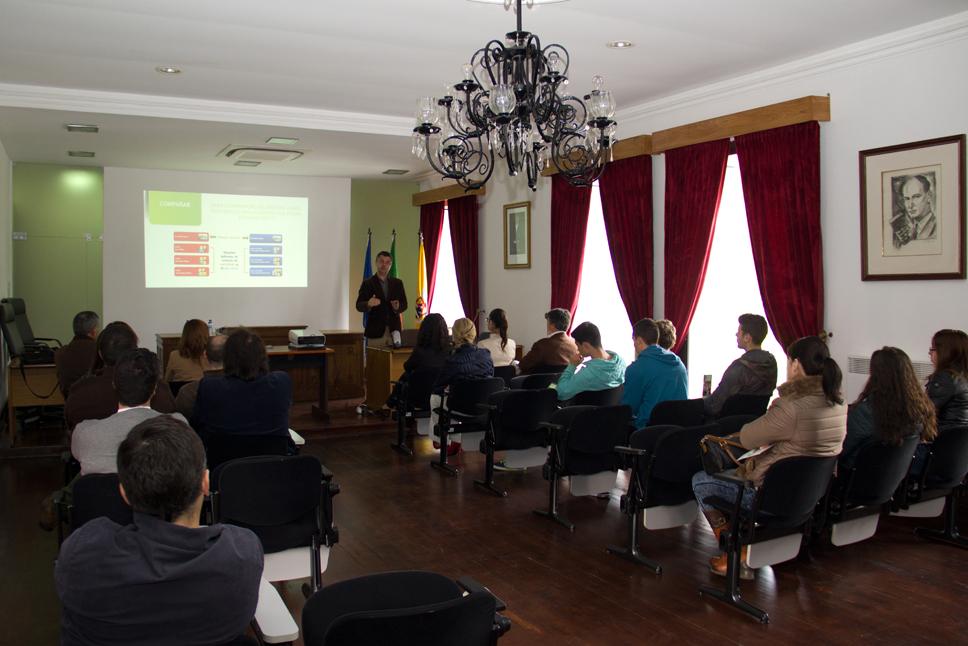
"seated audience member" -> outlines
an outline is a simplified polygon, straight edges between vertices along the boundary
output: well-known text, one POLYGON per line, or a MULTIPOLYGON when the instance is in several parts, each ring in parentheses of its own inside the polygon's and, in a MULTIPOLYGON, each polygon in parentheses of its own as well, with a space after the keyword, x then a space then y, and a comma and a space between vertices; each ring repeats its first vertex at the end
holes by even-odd
POLYGON ((658 326, 659 334, 657 344, 664 349, 671 351, 677 340, 677 332, 675 326, 670 320, 665 319, 655 320, 657 328, 658 326))
POLYGON ((600 331, 597 326, 590 322, 583 322, 573 330, 572 335, 577 345, 578 351, 561 375, 556 386, 559 401, 570 400, 581 392, 606 390, 620 386, 624 383, 626 366, 624 360, 615 352, 603 350, 600 331))
POLYGON ((121 526, 106 517, 94 518, 72 533, 62 545, 55 567, 55 584, 61 603, 61 644, 152 644, 209 645, 226 643, 241 636, 254 616, 263 566, 261 541, 249 529, 228 525, 199 526, 199 518, 204 496, 209 492, 209 480, 204 449, 197 435, 183 423, 169 416, 158 416, 138 424, 118 448, 117 465, 121 494, 134 511, 133 525, 121 526))
POLYGON ((415 345, 411 354, 404 364, 404 370, 387 401, 389 407, 395 407, 400 395, 400 382, 408 381, 413 372, 419 369, 438 369, 442 368, 451 351, 451 344, 445 319, 439 313, 431 313, 424 318, 419 328, 415 345))
MULTIPOLYGON (((227 336, 220 334, 209 338, 205 352, 207 366, 203 378, 208 377, 221 376, 223 372, 223 364, 224 348, 227 336)), ((187 419, 191 419, 196 401, 199 381, 191 381, 180 388, 175 398, 175 409, 187 419)))
MULTIPOLYGON (((128 351, 118 360, 113 373, 113 384, 118 396, 119 406, 117 413, 103 419, 93 419, 79 422, 71 436, 71 452, 80 464, 80 476, 92 473, 115 473, 117 466, 117 449, 132 428, 141 422, 162 414, 150 408, 149 403, 158 384, 158 367, 157 356, 149 350, 140 348, 128 351)), ((175 412, 177 418, 184 422, 185 418, 175 412)))
MULTIPOLYGON (((264 343, 258 335, 241 327, 228 336, 224 349, 223 376, 209 377, 200 381, 191 425, 204 440, 212 434, 261 435, 278 435, 289 438, 289 413, 292 400, 292 387, 289 375, 281 371, 270 372, 264 343)), ((291 452, 295 453, 295 447, 291 444, 291 452)))
POLYGON ((190 319, 184 324, 178 348, 172 351, 169 355, 164 377, 166 382, 190 382, 199 380, 209 368, 205 355, 209 339, 209 332, 207 324, 199 319, 190 319))
POLYGON ((745 351, 743 355, 732 362, 725 372, 717 388, 709 395, 703 398, 704 407, 706 415, 712 417, 718 415, 729 397, 738 394, 768 396, 772 395, 777 383, 777 364, 773 355, 760 347, 768 333, 768 326, 764 317, 753 314, 744 314, 739 317, 739 326, 736 333, 737 347, 745 351))
MULTIPOLYGON (((743 426, 737 439, 747 449, 768 447, 764 452, 746 460, 736 473, 759 487, 771 466, 782 459, 799 456, 835 456, 840 454, 846 431, 847 410, 841 394, 842 372, 830 355, 826 345, 818 336, 800 338, 788 348, 787 381, 779 387, 779 396, 763 416, 743 426)), ((698 502, 718 539, 726 524, 726 519, 719 511, 705 504, 706 498, 719 497, 735 501, 740 485, 719 480, 703 471, 693 476, 693 488, 698 502)), ((715 574, 725 576, 727 565, 726 554, 710 559, 710 569, 715 574)), ((754 490, 748 487, 742 497, 742 508, 749 510, 754 498, 754 490)), ((753 579, 753 571, 746 565, 744 551, 741 578, 753 579)))
MULTIPOLYGON (((940 434, 951 428, 968 426, 968 336, 964 331, 952 329, 943 329, 934 334, 929 352, 934 371, 928 378, 926 393, 933 403, 936 411, 937 431, 940 434)), ((922 444, 918 448, 911 470, 913 475, 921 475, 929 450, 927 445, 922 444)))
POLYGON ((636 360, 627 367, 625 374, 625 384, 622 402, 632 409, 636 428, 644 428, 647 424, 653 408, 660 402, 670 400, 683 400, 687 398, 687 375, 685 367, 677 355, 657 345, 659 334, 659 330, 654 320, 646 318, 637 322, 633 328, 633 341, 636 353, 636 360))
POLYGON ((577 353, 577 347, 574 341, 566 332, 571 322, 571 316, 567 309, 555 308, 545 314, 547 336, 535 342, 528 353, 521 359, 518 371, 522 374, 529 374, 540 373, 544 371, 558 371, 567 366, 577 353))
MULTIPOLYGON (((90 375, 75 382, 65 403, 65 416, 69 428, 73 429, 79 422, 89 419, 102 419, 110 416, 118 411, 118 397, 113 385, 115 365, 123 354, 138 347, 138 337, 128 324, 120 321, 116 321, 107 325, 97 337, 97 349, 98 355, 95 366, 99 363, 104 364, 90 375)), ((151 401, 151 408, 161 413, 175 413, 174 399, 168 385, 160 380, 151 401)))
POLYGON ((73 339, 65 346, 57 350, 55 356, 55 362, 59 388, 63 396, 67 398, 71 385, 87 374, 92 370, 97 351, 96 341, 100 320, 98 315, 92 311, 83 311, 76 314, 73 320, 73 339))
POLYGON ((508 322, 505 311, 501 309, 493 309, 489 314, 487 321, 489 336, 478 342, 477 346, 489 351, 495 367, 510 366, 515 359, 516 342, 508 337, 508 322))
MULTIPOLYGON (((455 321, 452 327, 454 350, 452 354, 448 356, 434 385, 430 401, 432 410, 441 407, 442 396, 451 384, 459 381, 492 377, 494 373, 492 360, 489 351, 475 347, 476 329, 471 319, 461 318, 455 321)), ((448 454, 452 455, 461 452, 460 434, 448 435, 448 454)), ((436 430, 438 421, 436 413, 432 413, 431 426, 435 437, 438 437, 436 430)), ((439 448, 439 443, 434 441, 435 448, 439 448)))
POLYGON ((915 434, 920 435, 923 441, 930 441, 936 434, 936 424, 934 407, 919 383, 908 355, 898 348, 884 347, 871 355, 869 379, 855 402, 849 406, 847 421, 847 434, 838 463, 845 468, 852 467, 860 450, 870 444, 878 442, 899 447, 908 436, 915 434))

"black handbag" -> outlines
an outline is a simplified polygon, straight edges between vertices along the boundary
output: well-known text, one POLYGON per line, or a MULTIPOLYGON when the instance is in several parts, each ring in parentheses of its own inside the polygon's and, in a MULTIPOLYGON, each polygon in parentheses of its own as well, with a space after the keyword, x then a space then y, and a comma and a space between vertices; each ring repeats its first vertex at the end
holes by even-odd
POLYGON ((700 441, 701 461, 704 471, 710 475, 734 468, 738 468, 741 464, 737 457, 748 451, 740 443, 727 437, 722 437, 714 435, 705 435, 700 441))

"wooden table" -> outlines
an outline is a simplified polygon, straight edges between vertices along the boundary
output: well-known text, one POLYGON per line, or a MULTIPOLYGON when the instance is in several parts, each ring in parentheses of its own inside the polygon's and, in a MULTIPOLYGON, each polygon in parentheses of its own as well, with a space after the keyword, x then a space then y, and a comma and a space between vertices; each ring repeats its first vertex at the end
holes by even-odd
POLYGON ((365 403, 370 409, 379 410, 384 406, 392 390, 390 382, 399 378, 404 371, 403 366, 412 353, 413 348, 408 347, 396 348, 368 345, 366 353, 366 398, 365 403))
POLYGON ((7 407, 8 413, 9 446, 14 447, 16 439, 16 417, 15 410, 18 408, 40 406, 59 406, 64 404, 64 400, 59 388, 57 379, 56 368, 54 364, 47 364, 25 365, 21 373, 20 359, 15 357, 10 360, 7 370, 7 382, 9 386, 7 407))
POLYGON ((305 401, 305 399, 297 398, 296 393, 304 393, 315 387, 316 396, 311 400, 315 402, 312 407, 313 416, 326 422, 329 418, 328 405, 328 357, 336 353, 330 348, 292 349, 286 346, 270 346, 266 348, 271 370, 282 370, 288 373, 293 383, 293 401, 305 401))

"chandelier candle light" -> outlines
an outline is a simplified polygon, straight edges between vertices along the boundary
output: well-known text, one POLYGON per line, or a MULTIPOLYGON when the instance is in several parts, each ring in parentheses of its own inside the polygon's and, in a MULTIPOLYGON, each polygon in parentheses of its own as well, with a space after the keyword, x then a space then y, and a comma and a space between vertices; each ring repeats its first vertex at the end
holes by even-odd
POLYGON ((593 90, 583 98, 567 94, 569 55, 564 47, 555 43, 542 47, 538 36, 522 30, 522 0, 515 0, 517 17, 517 30, 506 34, 504 42, 492 40, 473 54, 468 64, 463 65, 463 80, 447 88, 441 98, 424 97, 418 101, 412 151, 418 158, 427 160, 435 172, 469 190, 481 188, 489 179, 499 158, 505 161, 510 177, 526 172, 529 187, 534 191, 540 171, 550 163, 574 186, 587 186, 599 178, 611 156, 611 148, 615 138, 615 100, 600 76, 593 77, 593 90))

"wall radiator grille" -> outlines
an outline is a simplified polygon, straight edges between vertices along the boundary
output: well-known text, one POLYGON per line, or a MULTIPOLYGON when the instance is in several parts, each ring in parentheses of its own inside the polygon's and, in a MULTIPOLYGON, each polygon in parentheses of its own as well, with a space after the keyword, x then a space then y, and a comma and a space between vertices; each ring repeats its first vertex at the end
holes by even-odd
MULTIPOLYGON (((865 375, 869 375, 870 371, 870 356, 848 355, 848 372, 852 374, 865 375)), ((934 370, 932 364, 928 361, 912 361, 915 373, 918 379, 924 381, 931 375, 934 370)))

